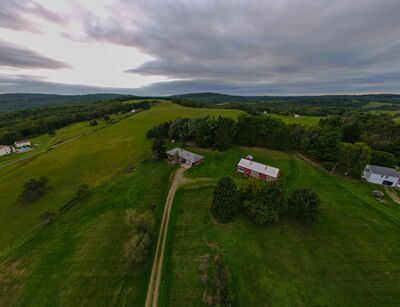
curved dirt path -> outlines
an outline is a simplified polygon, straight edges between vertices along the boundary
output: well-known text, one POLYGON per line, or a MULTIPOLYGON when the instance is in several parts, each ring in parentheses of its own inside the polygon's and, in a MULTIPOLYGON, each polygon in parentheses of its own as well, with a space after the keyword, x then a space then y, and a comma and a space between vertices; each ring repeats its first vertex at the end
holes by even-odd
POLYGON ((167 198, 164 210, 157 243, 156 252, 154 258, 151 275, 147 292, 145 307, 155 307, 158 305, 159 291, 160 286, 162 269, 164 257, 170 214, 175 194, 177 189, 188 181, 183 175, 183 174, 186 169, 181 166, 176 172, 171 183, 171 186, 167 198))
POLYGON ((400 197, 395 193, 397 192, 392 191, 390 188, 386 187, 386 191, 388 195, 395 203, 400 204, 400 197))

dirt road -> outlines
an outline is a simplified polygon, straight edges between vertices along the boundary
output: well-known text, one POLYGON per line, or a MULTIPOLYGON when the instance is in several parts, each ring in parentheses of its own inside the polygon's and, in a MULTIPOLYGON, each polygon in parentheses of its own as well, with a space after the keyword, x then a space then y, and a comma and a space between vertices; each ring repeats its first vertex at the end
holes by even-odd
POLYGON ((386 191, 388 195, 395 203, 400 204, 400 198, 396 193, 396 192, 387 187, 386 186, 386 191))
POLYGON ((153 263, 151 275, 148 288, 145 306, 148 307, 154 307, 158 305, 159 291, 162 269, 164 258, 166 241, 171 210, 175 194, 177 189, 188 181, 183 175, 183 174, 186 169, 181 166, 176 172, 171 183, 171 186, 167 198, 164 210, 158 238, 157 243, 156 251, 153 263))

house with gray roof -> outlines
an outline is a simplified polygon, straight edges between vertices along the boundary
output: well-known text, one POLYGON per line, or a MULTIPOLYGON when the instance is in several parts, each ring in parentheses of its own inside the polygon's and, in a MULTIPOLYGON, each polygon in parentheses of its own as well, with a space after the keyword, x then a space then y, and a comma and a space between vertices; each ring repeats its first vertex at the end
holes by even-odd
POLYGON ((200 164, 204 159, 204 157, 198 154, 185 150, 179 148, 175 148, 166 152, 166 153, 168 160, 172 162, 183 163, 193 166, 200 164))
POLYGON ((392 187, 400 187, 400 172, 395 169, 373 165, 367 165, 364 170, 363 173, 362 178, 371 183, 387 186, 392 187))

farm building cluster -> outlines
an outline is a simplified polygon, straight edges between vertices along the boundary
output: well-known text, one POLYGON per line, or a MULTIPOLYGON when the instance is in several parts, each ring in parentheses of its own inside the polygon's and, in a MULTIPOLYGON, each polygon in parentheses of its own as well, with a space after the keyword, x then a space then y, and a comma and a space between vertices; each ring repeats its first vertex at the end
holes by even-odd
POLYGON ((279 176, 280 170, 277 168, 256 162, 254 161, 252 156, 250 155, 241 159, 237 166, 237 172, 245 174, 243 175, 248 176, 265 181, 269 181, 276 180, 279 176))
POLYGON ((28 140, 24 140, 20 141, 16 141, 13 145, 0 145, 0 156, 3 156, 8 155, 12 153, 19 153, 28 151, 32 149, 31 144, 32 143, 28 140))

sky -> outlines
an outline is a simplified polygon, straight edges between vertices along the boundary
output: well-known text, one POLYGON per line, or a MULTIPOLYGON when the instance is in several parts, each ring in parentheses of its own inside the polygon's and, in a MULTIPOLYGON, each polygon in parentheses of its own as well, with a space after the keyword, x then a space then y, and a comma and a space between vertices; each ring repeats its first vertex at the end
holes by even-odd
POLYGON ((156 0, 0 0, 0 93, 22 92, 29 93, 83 94, 92 93, 117 93, 156 96, 200 92, 216 92, 241 95, 306 95, 384 93, 400 93, 400 0, 394 0, 156 0))

